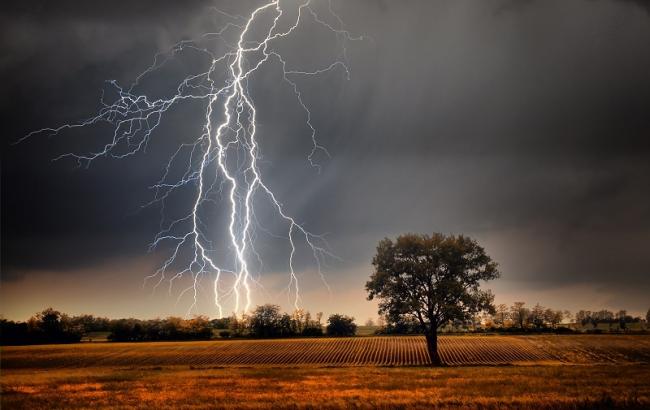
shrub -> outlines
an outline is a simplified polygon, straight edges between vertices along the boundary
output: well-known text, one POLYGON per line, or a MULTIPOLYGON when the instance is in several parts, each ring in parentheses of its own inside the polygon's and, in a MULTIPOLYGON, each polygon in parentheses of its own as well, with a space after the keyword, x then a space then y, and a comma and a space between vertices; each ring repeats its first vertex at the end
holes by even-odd
POLYGON ((326 330, 328 335, 333 336, 353 336, 356 332, 357 326, 354 322, 354 318, 346 315, 337 314, 329 315, 327 328, 326 330))
POLYGON ((311 326, 305 328, 302 333, 303 336, 312 337, 318 336, 322 336, 323 335, 323 331, 322 327, 318 326, 319 327, 311 326))

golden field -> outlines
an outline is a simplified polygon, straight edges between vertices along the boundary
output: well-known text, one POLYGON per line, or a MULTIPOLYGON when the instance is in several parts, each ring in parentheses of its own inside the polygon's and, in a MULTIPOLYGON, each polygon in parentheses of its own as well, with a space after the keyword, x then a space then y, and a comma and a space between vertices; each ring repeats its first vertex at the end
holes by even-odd
POLYGON ((625 408, 650 408, 650 336, 585 335, 579 336, 451 336, 441 338, 441 351, 449 367, 435 368, 419 366, 422 339, 418 337, 372 337, 341 339, 299 339, 283 340, 137 343, 97 343, 2 348, 2 409, 98 408, 184 408, 188 409, 227 408, 480 408, 488 409, 625 408), (518 359, 504 362, 509 356, 518 359))
MULTIPOLYGON (((75 368, 91 366, 169 366, 180 365, 203 366, 424 366, 429 362, 424 336, 382 336, 378 337, 248 340, 232 340, 183 342, 96 343, 3 347, 0 367, 4 369, 19 368, 75 368)), ((557 364, 599 364, 616 363, 627 364, 650 363, 650 337, 645 335, 554 335, 532 336, 473 336, 439 336, 439 352, 444 363, 451 366, 462 365, 557 364)))

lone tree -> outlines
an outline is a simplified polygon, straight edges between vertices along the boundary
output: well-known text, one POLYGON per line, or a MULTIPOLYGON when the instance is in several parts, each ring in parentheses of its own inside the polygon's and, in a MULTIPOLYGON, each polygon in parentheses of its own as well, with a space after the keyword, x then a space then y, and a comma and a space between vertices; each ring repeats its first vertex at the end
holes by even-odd
POLYGON ((374 271, 366 285, 369 300, 379 299, 379 314, 385 314, 390 322, 397 322, 404 319, 417 320, 426 337, 428 351, 433 365, 441 365, 437 349, 437 332, 440 327, 453 320, 468 321, 473 315, 482 311, 494 313, 493 296, 490 291, 479 290, 480 282, 494 279, 499 276, 497 265, 473 239, 462 235, 446 235, 435 233, 431 235, 406 234, 400 236, 394 241, 387 238, 379 242, 376 254, 372 261, 374 271))

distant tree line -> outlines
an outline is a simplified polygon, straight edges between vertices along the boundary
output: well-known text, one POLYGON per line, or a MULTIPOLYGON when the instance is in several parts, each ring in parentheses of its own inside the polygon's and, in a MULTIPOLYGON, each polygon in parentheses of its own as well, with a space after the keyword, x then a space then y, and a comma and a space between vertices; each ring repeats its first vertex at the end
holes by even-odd
POLYGON ((51 308, 48 308, 33 316, 26 322, 16 322, 3 319, 0 320, 0 337, 3 345, 43 344, 52 343, 70 343, 79 342, 85 330, 77 318, 72 318, 51 308))
MULTIPOLYGON (((626 310, 621 310, 615 313, 608 310, 602 310, 594 312, 585 310, 581 310, 576 313, 575 317, 576 323, 579 323, 583 326, 591 325, 594 329, 598 327, 598 324, 607 324, 611 330, 612 325, 616 325, 619 329, 624 330, 628 328, 628 324, 633 323, 638 323, 642 321, 641 317, 635 317, 628 315, 626 310)), ((646 323, 650 317, 650 309, 646 315, 646 323)))
MULTIPOLYGON (((205 316, 198 316, 188 319, 177 317, 147 320, 133 319, 111 319, 89 315, 70 316, 50 308, 38 313, 25 322, 16 322, 0 318, 0 344, 7 345, 66 343, 75 343, 95 332, 106 332, 108 340, 119 342, 130 341, 199 340, 207 340, 217 336, 224 338, 263 338, 337 336, 354 336, 358 328, 353 317, 340 314, 330 315, 324 324, 322 312, 317 313, 314 319, 308 311, 299 309, 291 313, 281 312, 279 306, 267 304, 256 307, 250 314, 210 320, 205 316)), ((608 310, 591 311, 581 310, 573 316, 570 312, 546 308, 538 304, 529 309, 524 302, 516 302, 510 306, 502 304, 496 306, 494 314, 484 313, 465 321, 452 321, 443 325, 440 330, 444 332, 471 331, 524 332, 570 332, 580 326, 587 332, 599 332, 598 324, 607 324, 610 331, 628 331, 630 324, 644 322, 643 318, 630 315, 624 309, 615 313, 608 310)), ((422 334, 418 320, 408 316, 400 316, 396 318, 379 317, 377 334, 422 334)), ((650 321, 650 308, 645 317, 646 328, 650 321)), ((366 326, 375 326, 373 321, 369 320, 366 326)))
MULTIPOLYGON (((546 308, 538 304, 531 308, 526 307, 524 302, 516 302, 511 306, 501 304, 494 307, 494 312, 484 312, 472 316, 466 320, 454 320, 441 324, 440 328, 442 332, 489 330, 501 331, 506 330, 535 330, 558 329, 563 321, 570 316, 570 312, 546 308)), ((387 318, 383 331, 385 333, 399 334, 420 333, 418 321, 413 318, 403 317, 398 320, 387 318)))
POLYGON ((216 332, 221 338, 245 337, 262 338, 322 336, 324 334, 331 336, 353 336, 356 332, 357 326, 354 322, 354 318, 339 314, 330 315, 325 326, 322 322, 322 313, 317 313, 314 320, 309 312, 299 309, 290 314, 280 312, 279 306, 267 304, 256 307, 249 315, 210 320, 205 316, 198 316, 188 319, 177 317, 169 317, 162 319, 141 320, 132 318, 124 319, 111 319, 89 315, 71 316, 50 308, 46 309, 30 318, 27 322, 17 322, 4 319, 0 319, 0 342, 4 345, 45 344, 54 343, 74 343, 94 332, 106 332, 108 340, 119 342, 136 341, 191 340, 207 340, 213 338, 216 332))
POLYGON ((184 319, 176 317, 169 317, 165 319, 142 320, 136 319, 111 319, 89 315, 71 316, 48 307, 25 322, 15 322, 4 319, 0 320, 0 338, 3 345, 45 344, 54 343, 76 343, 93 332, 107 332, 109 341, 147 341, 170 340, 198 340, 211 338, 213 326, 206 316, 197 316, 191 319, 184 319))
MULTIPOLYGON (((451 321, 440 327, 442 332, 470 331, 543 332, 570 332, 576 330, 579 326, 586 331, 597 328, 598 324, 609 324, 609 331, 620 330, 626 331, 631 323, 638 323, 643 322, 643 318, 628 315, 626 310, 621 310, 615 313, 608 310, 593 311, 579 310, 574 317, 570 311, 547 308, 539 304, 529 308, 525 302, 515 302, 510 306, 503 304, 496 305, 494 314, 484 312, 465 321, 451 321)), ((393 318, 388 317, 381 319, 384 324, 376 333, 397 334, 415 334, 422 333, 418 321, 411 317, 405 317, 393 318)), ((645 323, 650 323, 650 308, 645 317, 645 323)))
POLYGON ((124 342, 125 341, 149 341, 182 340, 207 340, 213 337, 212 324, 206 316, 196 316, 190 319, 183 319, 179 317, 170 317, 163 319, 140 320, 138 319, 120 319, 110 321, 108 339, 112 341, 124 342))
MULTIPOLYGON (((218 333, 222 338, 237 337, 270 338, 303 336, 310 337, 323 335, 322 312, 317 313, 314 320, 309 312, 298 308, 291 314, 281 312, 279 306, 271 304, 259 305, 248 315, 238 318, 234 316, 224 319, 218 319, 212 322, 222 330, 218 333)), ((338 314, 329 315, 325 329, 325 333, 330 336, 353 336, 356 332, 357 326, 354 322, 354 317, 338 314)))
POLYGON ((486 327, 506 328, 515 328, 520 330, 531 329, 537 330, 548 329, 558 329, 565 320, 569 320, 571 316, 571 312, 544 307, 538 303, 529 309, 524 302, 516 302, 510 306, 503 304, 496 306, 494 315, 484 318, 484 323, 486 327))

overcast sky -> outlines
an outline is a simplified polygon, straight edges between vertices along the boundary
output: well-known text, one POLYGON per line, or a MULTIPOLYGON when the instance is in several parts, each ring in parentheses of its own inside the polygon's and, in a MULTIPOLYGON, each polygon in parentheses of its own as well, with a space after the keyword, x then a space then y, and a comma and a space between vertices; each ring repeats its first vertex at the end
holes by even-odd
MULTIPOLYGON (((378 240, 405 232, 463 233, 476 238, 500 265, 502 278, 490 284, 500 303, 518 300, 564 309, 625 309, 639 313, 650 308, 650 26, 650 8, 645 1, 586 0, 582 1, 332 1, 348 30, 365 38, 346 45, 351 79, 341 69, 299 82, 320 142, 332 156, 320 158, 321 172, 309 166, 309 134, 300 109, 272 64, 251 82, 251 93, 257 105, 265 178, 292 215, 314 233, 326 233, 330 246, 341 261, 331 260, 325 271, 331 295, 306 259, 299 264, 304 308, 314 311, 351 313, 362 321, 377 314, 375 304, 365 301, 363 286, 371 272, 370 261, 378 240)), ((1 314, 20 320, 49 305, 70 313, 147 317, 184 314, 190 301, 177 298, 179 289, 154 291, 142 281, 158 267, 165 254, 146 251, 158 228, 160 209, 141 207, 153 198, 149 187, 161 178, 167 156, 188 136, 200 132, 204 107, 198 102, 172 108, 153 136, 148 151, 123 160, 101 158, 81 170, 73 160, 50 161, 62 153, 97 150, 111 138, 110 129, 102 125, 48 137, 42 134, 17 145, 10 144, 30 131, 88 118, 96 112, 107 79, 126 85, 151 64, 153 56, 180 41, 217 29, 228 20, 211 7, 233 14, 249 14, 256 2, 167 1, 55 2, 28 0, 0 5, 0 71, 3 81, 0 106, 3 119, 2 176, 2 237, 1 314)), ((311 70, 341 52, 335 36, 306 21, 297 36, 277 47, 293 65, 311 70)), ((259 239, 269 258, 254 303, 271 302, 291 306, 282 289, 286 284, 286 246, 270 237, 259 239)), ((199 72, 204 61, 188 52, 157 73, 139 91, 155 97, 163 95, 187 73, 199 72)), ((215 316, 209 293, 204 293, 197 312, 215 316)))

